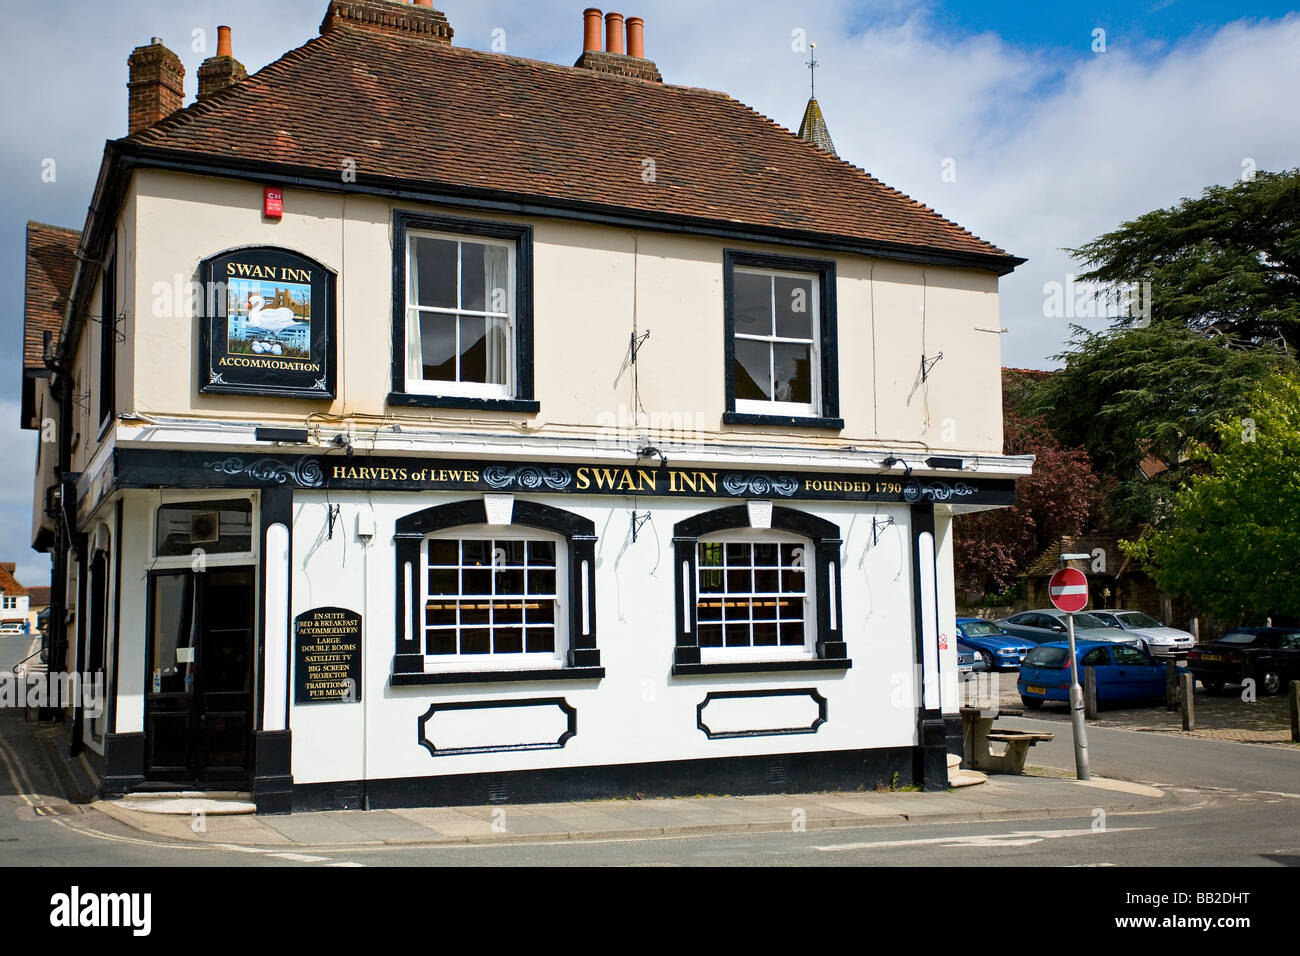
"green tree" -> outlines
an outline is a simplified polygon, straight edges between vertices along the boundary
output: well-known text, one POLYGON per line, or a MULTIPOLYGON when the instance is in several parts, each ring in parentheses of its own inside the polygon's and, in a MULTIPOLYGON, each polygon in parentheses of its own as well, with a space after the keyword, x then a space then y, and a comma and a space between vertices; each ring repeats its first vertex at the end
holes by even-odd
POLYGON ((1257 172, 1253 178, 1227 186, 1209 186, 1198 199, 1186 199, 1171 208, 1150 212, 1070 252, 1089 269, 1080 279, 1108 284, 1150 283, 1150 315, 1129 315, 1119 320, 1120 327, 1167 323, 1245 344, 1257 345, 1282 339, 1292 355, 1300 346, 1300 169, 1278 172, 1257 172))
POLYGON ((1061 444, 1040 417, 1026 416, 1021 411, 1022 403, 1035 384, 1048 374, 1003 369, 1003 393, 1004 453, 1036 456, 1032 474, 1016 479, 1015 506, 958 517, 955 526, 955 578, 961 590, 982 594, 1005 589, 1019 577, 1034 558, 1063 535, 1076 534, 1085 529, 1097 507, 1100 485, 1085 451, 1061 444))
POLYGON ((1199 607, 1226 621, 1250 620, 1261 623, 1265 617, 1300 619, 1300 458, 1300 375, 1293 370, 1269 376, 1250 396, 1246 415, 1217 422, 1219 447, 1198 446, 1192 457, 1205 465, 1206 473, 1193 477, 1172 499, 1169 522, 1120 547, 1129 555, 1146 563, 1161 589, 1193 599, 1199 607))
POLYGON ((1217 441, 1216 421, 1243 414, 1251 390, 1282 360, 1281 353, 1238 348, 1168 322, 1095 334, 1076 325, 1069 349, 1058 357, 1065 369, 1043 380, 1025 401, 1025 414, 1042 415, 1063 445, 1083 447, 1108 485, 1108 524, 1121 529, 1159 520, 1161 503, 1201 464, 1188 460, 1188 448, 1217 441), (1150 479, 1139 467, 1149 459, 1147 472, 1161 472, 1150 479))

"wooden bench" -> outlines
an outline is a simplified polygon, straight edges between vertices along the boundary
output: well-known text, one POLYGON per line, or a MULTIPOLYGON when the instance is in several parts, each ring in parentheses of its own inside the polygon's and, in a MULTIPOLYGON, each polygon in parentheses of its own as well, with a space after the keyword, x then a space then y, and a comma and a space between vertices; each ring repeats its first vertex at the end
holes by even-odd
POLYGON ((1019 731, 992 726, 998 716, 1020 716, 1024 712, 1009 710, 987 712, 979 708, 965 707, 960 709, 963 727, 963 740, 965 755, 965 765, 977 770, 996 773, 1023 773, 1029 747, 1039 742, 1051 741, 1055 737, 1051 733, 1019 731), (1006 745, 1000 754, 991 753, 990 742, 1006 745))
POLYGON ((994 772, 1022 774, 1029 748, 1039 742, 1051 741, 1054 737, 1053 733, 1021 732, 999 728, 993 728, 993 732, 987 733, 985 737, 986 744, 982 757, 985 764, 976 768, 994 772), (1004 752, 1000 755, 993 755, 986 742, 997 742, 1006 744, 1004 752))

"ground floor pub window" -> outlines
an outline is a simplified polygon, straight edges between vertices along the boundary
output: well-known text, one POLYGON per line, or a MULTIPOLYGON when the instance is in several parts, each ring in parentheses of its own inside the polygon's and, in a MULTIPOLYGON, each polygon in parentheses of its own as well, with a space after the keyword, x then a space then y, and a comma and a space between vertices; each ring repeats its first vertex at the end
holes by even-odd
POLYGON ((812 550, 810 542, 793 536, 779 536, 757 532, 734 532, 729 535, 703 540, 697 544, 697 582, 696 613, 702 661, 739 657, 812 656, 815 613, 806 566, 812 550))
POLYGON ((425 540, 422 566, 424 651, 427 666, 498 666, 561 667, 567 644, 565 620, 564 541, 556 535, 490 530, 437 535, 425 540))
POLYGON ((759 670, 850 667, 842 631, 840 530, 836 523, 791 507, 739 505, 703 512, 674 524, 674 580, 676 595, 674 674, 688 674, 711 670, 759 670), (758 528, 751 523, 754 514, 766 516, 758 528))
POLYGON ((395 521, 396 635, 392 680, 395 685, 492 680, 505 673, 524 680, 561 669, 572 677, 598 679, 603 676, 597 644, 595 580, 595 525, 590 519, 566 510, 507 495, 494 502, 493 524, 489 524, 483 497, 448 502, 402 516, 395 521))

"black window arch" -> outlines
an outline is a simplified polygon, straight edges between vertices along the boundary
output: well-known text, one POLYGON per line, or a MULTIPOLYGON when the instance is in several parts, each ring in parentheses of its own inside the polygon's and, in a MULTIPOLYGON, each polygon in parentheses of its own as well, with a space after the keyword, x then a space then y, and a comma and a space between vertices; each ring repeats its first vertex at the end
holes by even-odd
MULTIPOLYGON (((413 604, 419 593, 420 548, 427 535, 460 527, 481 526, 489 523, 484 499, 478 498, 433 506, 397 519, 394 536, 396 561, 395 628, 396 649, 392 680, 395 685, 484 679, 528 679, 517 671, 477 675, 463 673, 440 675, 424 674, 424 654, 417 616, 413 614, 413 604)), ((511 524, 501 526, 503 532, 512 527, 525 527, 564 536, 568 566, 568 648, 565 671, 537 671, 534 676, 538 679, 572 676, 603 677, 597 643, 595 577, 595 522, 568 511, 528 500, 514 500, 511 524)))
POLYGON ((749 671, 783 671, 807 669, 846 669, 851 666, 843 636, 840 561, 841 539, 839 525, 797 509, 774 506, 771 515, 770 530, 791 533, 809 539, 813 546, 813 570, 816 613, 815 659, 802 661, 772 661, 707 664, 701 662, 697 615, 698 540, 720 532, 751 528, 748 506, 742 505, 721 508, 699 514, 674 525, 674 561, 676 621, 673 673, 677 675, 749 671))

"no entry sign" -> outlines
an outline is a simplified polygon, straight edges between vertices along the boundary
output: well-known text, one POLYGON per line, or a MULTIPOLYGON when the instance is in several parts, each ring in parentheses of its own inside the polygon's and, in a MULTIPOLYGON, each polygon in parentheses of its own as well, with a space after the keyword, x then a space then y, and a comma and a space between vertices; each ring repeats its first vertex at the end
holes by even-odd
POLYGON ((1060 610, 1069 613, 1081 611, 1088 603, 1087 577, 1081 572, 1072 568, 1058 570, 1051 578, 1049 584, 1049 596, 1054 606, 1060 610))

